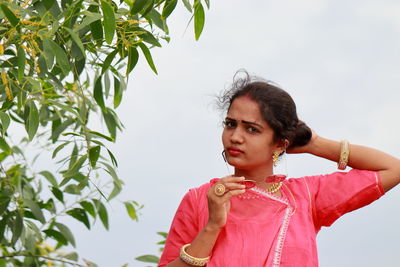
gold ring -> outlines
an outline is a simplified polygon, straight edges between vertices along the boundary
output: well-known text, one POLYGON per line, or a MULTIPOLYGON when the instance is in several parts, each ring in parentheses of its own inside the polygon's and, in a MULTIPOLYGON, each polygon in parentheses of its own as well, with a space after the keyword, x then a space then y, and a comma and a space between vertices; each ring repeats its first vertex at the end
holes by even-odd
POLYGON ((216 184, 214 190, 215 194, 218 196, 223 196, 226 190, 225 186, 222 184, 216 184))

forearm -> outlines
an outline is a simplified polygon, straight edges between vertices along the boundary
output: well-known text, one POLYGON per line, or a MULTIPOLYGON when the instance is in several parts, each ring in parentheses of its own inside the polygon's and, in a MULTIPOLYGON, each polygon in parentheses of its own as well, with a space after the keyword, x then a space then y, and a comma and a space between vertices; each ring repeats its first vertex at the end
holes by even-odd
MULTIPOLYGON (((190 255, 194 257, 200 258, 204 258, 208 257, 211 253, 219 234, 222 229, 206 226, 196 237, 192 242, 190 246, 185 251, 190 255)), ((178 258, 168 264, 167 263, 167 267, 186 267, 192 265, 187 264, 178 257, 178 258)))
MULTIPOLYGON (((379 171, 384 189, 387 191, 400 182, 400 161, 394 157, 383 152, 375 149, 363 146, 351 144, 350 147, 350 153, 348 161, 348 166, 357 169, 379 171)), ((308 153, 337 162, 340 156, 340 142, 327 139, 318 136, 308 148, 308 153)))

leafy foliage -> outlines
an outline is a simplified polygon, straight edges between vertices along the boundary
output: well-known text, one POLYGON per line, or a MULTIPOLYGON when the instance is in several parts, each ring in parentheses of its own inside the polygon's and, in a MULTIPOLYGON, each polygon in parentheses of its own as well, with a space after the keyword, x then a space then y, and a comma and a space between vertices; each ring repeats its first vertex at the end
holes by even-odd
MULTIPOLYGON (((159 256, 150 254, 146 254, 148 255, 142 255, 135 258, 135 260, 142 262, 151 263, 159 263, 160 259, 159 256)), ((167 233, 163 232, 157 232, 157 234, 161 236, 163 239, 156 244, 161 246, 159 249, 159 253, 162 253, 163 251, 167 236, 167 233)))
MULTIPOLYGON (((89 229, 99 219, 107 230, 109 226, 107 202, 119 194, 124 183, 117 175, 117 159, 107 147, 108 142, 116 142, 117 132, 124 128, 115 110, 121 103, 129 75, 134 69, 140 57, 144 58, 152 70, 157 73, 150 49, 154 47, 161 47, 161 40, 170 41, 167 19, 177 6, 177 0, 125 0, 121 1, 103 0, 0 0, 0 217, 0 265, 27 266, 55 265, 96 266, 85 258, 81 264, 77 252, 66 253, 60 252, 66 246, 75 247, 76 243, 73 233, 66 224, 61 222, 62 216, 68 216, 80 222, 89 229), (48 169, 36 170, 36 158, 47 157, 48 169), (13 133, 19 124, 25 128, 26 136, 18 141, 13 133), (109 132, 105 133, 93 126, 100 117, 109 132), (38 151, 33 160, 25 151, 38 151)), ((194 13, 195 38, 198 39, 204 26, 204 9, 200 0, 181 0, 187 10, 194 13)), ((137 210, 141 208, 136 201, 126 201, 124 204, 130 217, 137 221, 137 210)), ((209 8, 209 0, 204 2, 209 8)))

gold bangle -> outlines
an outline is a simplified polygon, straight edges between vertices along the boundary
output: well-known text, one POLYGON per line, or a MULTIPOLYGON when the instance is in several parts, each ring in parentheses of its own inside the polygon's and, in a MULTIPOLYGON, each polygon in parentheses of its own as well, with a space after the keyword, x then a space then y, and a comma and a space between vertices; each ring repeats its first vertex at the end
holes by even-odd
POLYGON ((338 163, 338 169, 343 170, 347 167, 348 159, 349 159, 350 147, 349 142, 346 140, 342 140, 341 142, 341 146, 340 157, 338 163))
POLYGON ((186 244, 182 246, 180 252, 180 259, 186 263, 190 265, 197 266, 205 266, 210 258, 210 256, 209 256, 205 258, 197 258, 192 256, 187 253, 185 249, 191 245, 192 244, 186 244))

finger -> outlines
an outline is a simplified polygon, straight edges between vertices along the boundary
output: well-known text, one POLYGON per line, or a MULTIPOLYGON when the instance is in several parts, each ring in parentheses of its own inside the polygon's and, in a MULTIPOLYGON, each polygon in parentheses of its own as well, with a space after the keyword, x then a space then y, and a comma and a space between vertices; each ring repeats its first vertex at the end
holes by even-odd
POLYGON ((239 182, 245 180, 245 177, 241 176, 240 177, 234 176, 226 176, 228 177, 224 177, 220 179, 220 182, 226 183, 231 182, 239 182))
POLYGON ((226 187, 227 190, 244 189, 245 187, 245 185, 239 183, 235 183, 231 182, 230 183, 226 183, 222 184, 226 187))
POLYGON ((245 193, 246 190, 244 189, 235 189, 237 190, 232 190, 228 192, 221 197, 221 200, 225 202, 226 201, 233 197, 234 196, 239 195, 245 193))

